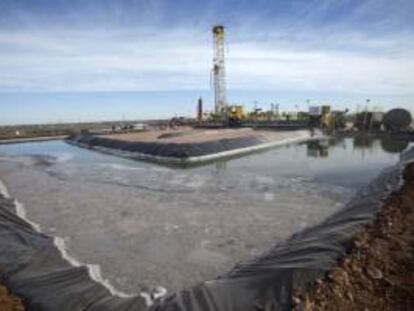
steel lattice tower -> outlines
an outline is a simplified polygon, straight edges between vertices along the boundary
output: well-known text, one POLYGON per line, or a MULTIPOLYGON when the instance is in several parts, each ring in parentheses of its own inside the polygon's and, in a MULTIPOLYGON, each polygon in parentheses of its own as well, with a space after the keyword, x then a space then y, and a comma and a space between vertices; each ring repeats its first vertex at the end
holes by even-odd
POLYGON ((221 24, 213 27, 214 43, 213 70, 213 75, 215 98, 215 113, 220 116, 223 121, 226 119, 227 111, 226 91, 225 68, 225 39, 224 28, 221 24))

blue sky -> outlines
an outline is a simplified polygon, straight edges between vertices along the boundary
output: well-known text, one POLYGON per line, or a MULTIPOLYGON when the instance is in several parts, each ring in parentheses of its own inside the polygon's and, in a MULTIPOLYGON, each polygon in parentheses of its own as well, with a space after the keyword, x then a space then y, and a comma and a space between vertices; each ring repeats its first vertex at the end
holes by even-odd
POLYGON ((272 103, 278 103, 282 109, 288 110, 297 105, 304 108, 307 98, 314 104, 331 103, 337 107, 355 109, 364 105, 366 98, 371 98, 371 105, 384 110, 396 106, 414 109, 414 1, 408 0, 317 0, 198 1, 186 0, 0 0, 0 124, 88 121, 95 120, 164 118, 176 115, 193 115, 198 96, 203 96, 208 109, 213 106, 210 78, 212 51, 211 26, 218 23, 224 24, 227 31, 227 73, 228 99, 232 102, 268 107, 272 103))

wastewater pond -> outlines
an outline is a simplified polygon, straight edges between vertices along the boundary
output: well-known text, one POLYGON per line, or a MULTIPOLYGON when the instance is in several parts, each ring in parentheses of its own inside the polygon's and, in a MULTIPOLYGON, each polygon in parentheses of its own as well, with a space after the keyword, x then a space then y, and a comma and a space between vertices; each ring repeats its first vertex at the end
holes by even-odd
POLYGON ((183 169, 167 167, 115 157, 69 145, 61 141, 0 145, 0 177, 11 195, 25 207, 28 218, 39 225, 43 233, 64 238, 70 256, 84 263, 99 265, 103 276, 117 289, 126 293, 138 293, 143 287, 162 286, 171 292, 211 279, 229 270, 238 262, 247 260, 264 252, 302 229, 319 223, 342 208, 360 188, 367 184, 384 168, 398 162, 399 153, 409 145, 390 140, 367 138, 329 138, 287 145, 236 159, 216 162, 205 166, 183 169))

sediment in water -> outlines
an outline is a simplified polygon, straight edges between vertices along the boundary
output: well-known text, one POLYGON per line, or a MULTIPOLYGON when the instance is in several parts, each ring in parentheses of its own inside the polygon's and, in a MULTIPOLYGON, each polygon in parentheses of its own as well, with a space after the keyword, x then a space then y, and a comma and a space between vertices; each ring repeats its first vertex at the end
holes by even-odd
MULTIPOLYGON (((273 309, 290 310, 292 306, 292 294, 294 289, 323 275, 336 264, 337 260, 346 254, 349 239, 363 226, 372 222, 382 207, 384 200, 393 191, 398 191, 402 183, 402 174, 406 166, 414 160, 414 149, 402 155, 400 164, 386 170, 366 188, 361 190, 357 196, 342 210, 319 225, 294 235, 291 239, 277 246, 253 260, 239 264, 230 271, 214 280, 204 282, 188 290, 181 291, 163 300, 158 300, 151 310, 251 310, 255 308, 259 310, 273 309)), ((93 281, 87 267, 83 266, 74 267, 64 259, 55 244, 53 238, 36 231, 31 225, 16 215, 14 200, 2 197, 0 201, 0 255, 1 277, 14 294, 24 298, 31 310, 60 310, 64 311, 83 310, 148 310, 156 295, 152 295, 124 298, 112 295, 110 291, 101 284, 93 281)))

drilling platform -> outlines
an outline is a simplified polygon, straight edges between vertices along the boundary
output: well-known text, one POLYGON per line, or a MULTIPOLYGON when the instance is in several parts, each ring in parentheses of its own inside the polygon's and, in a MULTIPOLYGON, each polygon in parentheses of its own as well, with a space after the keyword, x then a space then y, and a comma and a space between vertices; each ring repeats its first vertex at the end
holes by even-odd
POLYGON ((213 27, 214 48, 213 65, 213 70, 212 68, 214 90, 215 102, 215 114, 220 117, 221 122, 225 122, 227 119, 227 108, 226 89, 225 66, 225 37, 224 26, 218 25, 213 27))

